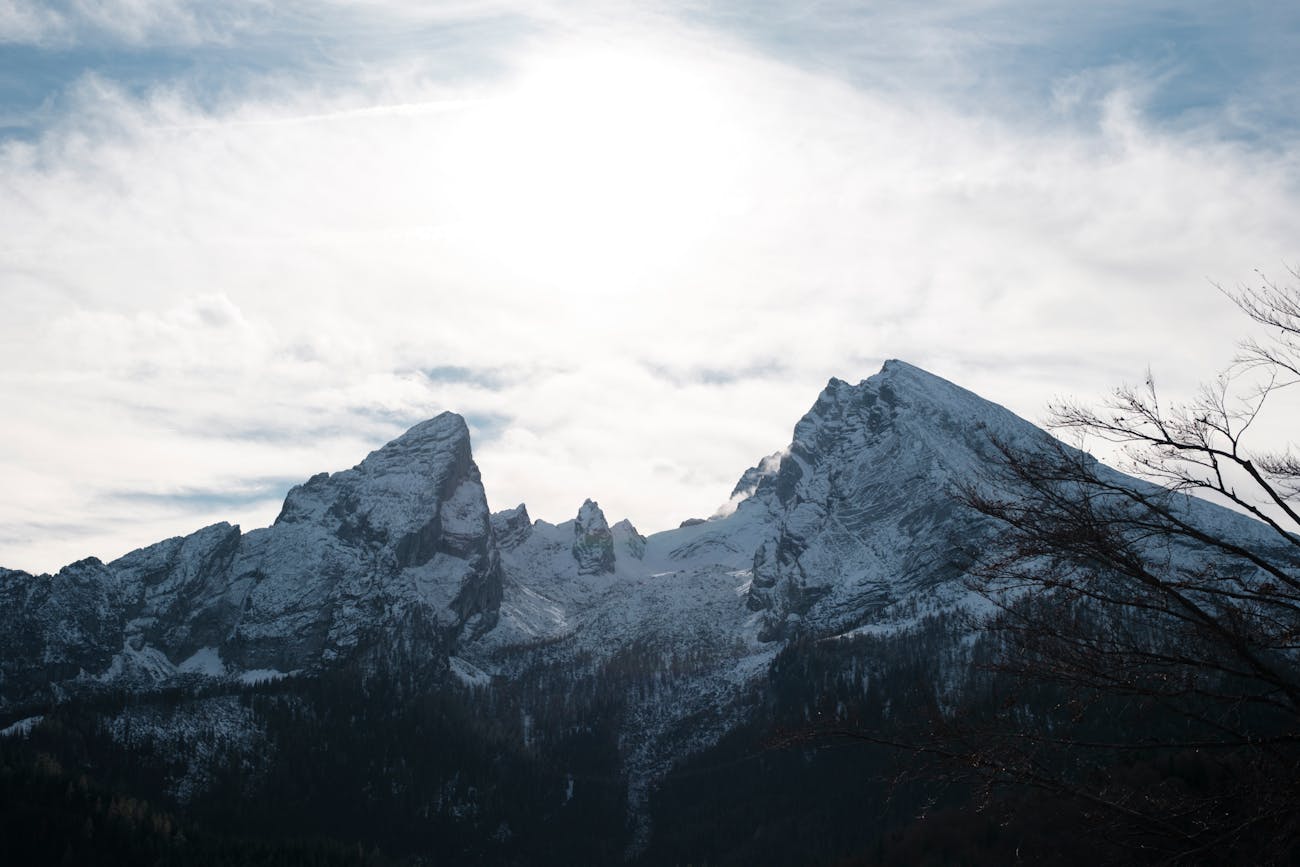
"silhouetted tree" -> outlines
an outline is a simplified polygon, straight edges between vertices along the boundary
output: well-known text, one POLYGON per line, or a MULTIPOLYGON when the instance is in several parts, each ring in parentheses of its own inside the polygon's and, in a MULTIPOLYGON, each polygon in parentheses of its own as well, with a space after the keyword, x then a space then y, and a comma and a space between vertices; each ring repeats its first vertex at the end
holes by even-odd
POLYGON ((1165 405, 1150 374, 1140 388, 1120 387, 1100 409, 1072 402, 1052 407, 1052 428, 1119 445, 1127 476, 1056 440, 1031 449, 996 441, 1002 459, 987 478, 963 488, 959 496, 1002 530, 996 554, 983 560, 971 585, 993 605, 983 631, 988 657, 964 721, 938 724, 922 747, 959 760, 984 780, 1033 786, 1082 805, 1085 820, 1100 824, 1129 857, 1197 863, 1293 862, 1300 854, 1300 460, 1292 451, 1255 451, 1246 439, 1300 379, 1300 288, 1268 282, 1227 295, 1268 334, 1245 342, 1235 363, 1187 404, 1165 405), (1207 508, 1201 499, 1218 500, 1234 512, 1207 508))

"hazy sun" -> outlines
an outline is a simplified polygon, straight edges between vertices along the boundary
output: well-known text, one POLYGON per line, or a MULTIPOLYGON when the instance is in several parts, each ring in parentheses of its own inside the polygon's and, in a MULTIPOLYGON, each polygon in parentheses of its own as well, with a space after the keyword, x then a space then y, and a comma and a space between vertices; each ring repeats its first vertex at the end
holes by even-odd
POLYGON ((467 236, 501 245, 522 267, 561 277, 569 290, 590 291, 608 287, 608 273, 680 256, 705 239, 738 201, 737 171, 745 156, 741 126, 728 103, 725 82, 707 67, 684 58, 604 47, 549 55, 532 64, 505 90, 475 106, 457 133, 452 157, 461 199, 474 226, 467 236))

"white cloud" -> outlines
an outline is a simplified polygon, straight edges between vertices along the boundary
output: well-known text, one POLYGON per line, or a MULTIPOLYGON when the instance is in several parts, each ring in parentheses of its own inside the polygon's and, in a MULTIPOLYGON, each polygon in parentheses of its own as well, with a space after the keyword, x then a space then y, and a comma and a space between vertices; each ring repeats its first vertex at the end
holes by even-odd
POLYGON ((349 0, 0 0, 0 42, 60 47, 114 44, 139 48, 175 46, 230 46, 245 38, 281 38, 293 33, 359 45, 370 39, 399 37, 402 29, 443 26, 450 24, 513 20, 538 26, 550 23, 638 18, 637 3, 576 3, 557 0, 349 0))
POLYGON ((503 78, 446 82, 401 62, 348 90, 280 89, 202 109, 182 89, 135 98, 105 80, 85 79, 62 120, 34 142, 5 144, 0 161, 0 304, 0 399, 16 418, 0 431, 0 489, 22 492, 0 504, 0 564, 48 569, 89 552, 105 556, 227 516, 255 526, 274 517, 275 500, 230 507, 253 481, 347 467, 406 424, 448 408, 492 422, 476 451, 494 508, 526 501, 535 516, 565 520, 587 495, 648 531, 714 511, 743 469, 780 446, 828 376, 867 377, 885 357, 907 357, 1032 417, 1058 392, 1094 392, 1153 363, 1180 389, 1228 358, 1237 326, 1207 280, 1232 283, 1291 255, 1300 212, 1295 164, 1286 155, 1154 131, 1125 94, 1137 85, 1117 79, 1099 104, 1099 124, 1081 134, 1012 125, 914 93, 906 99, 772 61, 714 34, 641 20, 636 27, 588 27, 531 39, 503 78), (426 376, 437 368, 465 368, 471 375, 426 376))
POLYGON ((239 0, 235 2, 200 2, 194 0, 37 0, 0 0, 0 42, 40 45, 74 45, 106 38, 132 45, 155 44, 188 45, 228 42, 253 25, 259 16, 269 16, 274 6, 266 0, 239 0))
POLYGON ((66 21, 57 11, 43 4, 26 0, 0 0, 0 44, 9 43, 36 44, 46 43, 66 28, 66 21))

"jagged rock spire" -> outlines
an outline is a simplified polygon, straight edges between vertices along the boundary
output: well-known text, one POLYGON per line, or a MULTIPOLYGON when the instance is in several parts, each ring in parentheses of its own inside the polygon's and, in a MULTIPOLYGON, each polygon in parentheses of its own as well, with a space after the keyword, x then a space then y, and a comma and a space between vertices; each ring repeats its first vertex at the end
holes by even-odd
POLYGON ((597 502, 587 498, 580 508, 575 520, 572 553, 579 566, 579 574, 591 575, 612 573, 615 568, 615 556, 613 535, 605 517, 597 502))

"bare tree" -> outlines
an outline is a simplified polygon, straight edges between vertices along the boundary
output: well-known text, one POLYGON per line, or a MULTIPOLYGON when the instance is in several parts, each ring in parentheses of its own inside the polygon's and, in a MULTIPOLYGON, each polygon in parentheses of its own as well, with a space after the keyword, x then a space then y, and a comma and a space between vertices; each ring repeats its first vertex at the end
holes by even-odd
POLYGON ((1070 402, 1052 407, 1052 428, 1119 445, 1129 476, 1105 466, 1081 450, 1054 442, 1034 451, 995 442, 1002 458, 989 478, 960 491, 965 502, 1000 526, 1005 545, 982 562, 973 585, 993 606, 984 634, 992 650, 978 695, 1001 695, 961 722, 938 724, 923 748, 955 758, 987 781, 1031 785, 1072 799, 1136 854, 1182 863, 1286 862, 1300 856, 1300 463, 1292 450, 1253 451, 1247 437, 1300 379, 1300 289, 1263 280, 1260 286, 1226 294, 1267 333, 1245 342, 1231 367, 1186 404, 1164 405, 1150 374, 1140 388, 1119 387, 1100 409, 1070 402), (1213 508, 1206 500, 1217 500, 1233 511, 1213 508))

